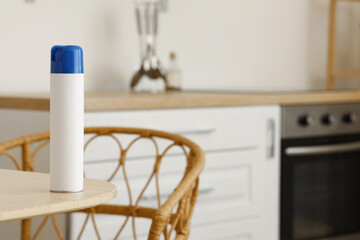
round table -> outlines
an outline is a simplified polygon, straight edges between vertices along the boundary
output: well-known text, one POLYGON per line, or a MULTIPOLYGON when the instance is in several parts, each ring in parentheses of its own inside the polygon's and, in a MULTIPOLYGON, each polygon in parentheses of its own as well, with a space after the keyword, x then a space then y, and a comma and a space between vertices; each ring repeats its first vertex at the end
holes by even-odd
POLYGON ((49 191, 49 174, 10 170, 0 169, 0 222, 36 217, 37 216, 68 212, 80 209, 83 209, 98 205, 113 199, 116 195, 116 189, 115 185, 104 181, 84 178, 84 191, 76 193, 54 193, 49 191))

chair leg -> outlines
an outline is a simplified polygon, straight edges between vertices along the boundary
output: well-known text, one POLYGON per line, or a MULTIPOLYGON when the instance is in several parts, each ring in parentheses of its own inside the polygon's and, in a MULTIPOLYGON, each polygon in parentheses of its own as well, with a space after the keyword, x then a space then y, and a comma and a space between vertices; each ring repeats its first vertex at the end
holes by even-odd
POLYGON ((31 238, 31 220, 29 219, 24 219, 23 221, 22 219, 21 226, 21 240, 30 240, 31 238))

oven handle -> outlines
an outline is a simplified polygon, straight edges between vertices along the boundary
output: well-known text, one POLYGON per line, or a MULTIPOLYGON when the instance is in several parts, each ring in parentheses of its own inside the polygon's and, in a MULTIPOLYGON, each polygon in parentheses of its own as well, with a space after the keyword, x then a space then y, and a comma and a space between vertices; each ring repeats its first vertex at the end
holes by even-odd
POLYGON ((286 148, 285 153, 286 155, 291 156, 297 156, 316 155, 320 155, 337 153, 341 153, 355 151, 360 150, 360 141, 355 142, 346 143, 338 144, 333 144, 327 145, 313 146, 291 147, 286 148))

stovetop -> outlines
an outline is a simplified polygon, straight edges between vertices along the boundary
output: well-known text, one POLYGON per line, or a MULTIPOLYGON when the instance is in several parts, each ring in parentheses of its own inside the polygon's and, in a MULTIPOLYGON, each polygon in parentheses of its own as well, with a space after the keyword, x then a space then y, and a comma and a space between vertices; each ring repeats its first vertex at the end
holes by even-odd
POLYGON ((349 103, 345 104, 334 104, 312 105, 287 106, 283 107, 282 116, 282 138, 294 138, 309 137, 328 136, 342 134, 347 134, 360 133, 360 103, 349 103))

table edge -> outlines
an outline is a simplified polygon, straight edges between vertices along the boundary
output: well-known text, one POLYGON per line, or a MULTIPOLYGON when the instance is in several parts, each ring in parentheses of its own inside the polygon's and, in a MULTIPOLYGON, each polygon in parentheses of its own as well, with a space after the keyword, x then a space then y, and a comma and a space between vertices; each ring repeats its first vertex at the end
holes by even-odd
MULTIPOLYGON (((17 220, 32 218, 42 216, 58 214, 70 212, 91 207, 96 206, 109 201, 115 198, 117 193, 117 189, 115 185, 111 183, 107 182, 109 184, 113 187, 112 191, 96 196, 90 197, 85 199, 75 200, 68 200, 65 205, 64 202, 55 203, 42 206, 28 207, 24 208, 20 210, 16 210, 4 211, 0 213, 0 223, 17 220), (67 204, 71 202, 73 205, 73 207, 68 208, 67 204), (24 212, 27 214, 20 214, 24 212)), ((102 181, 97 179, 87 179, 94 181, 102 181)))

